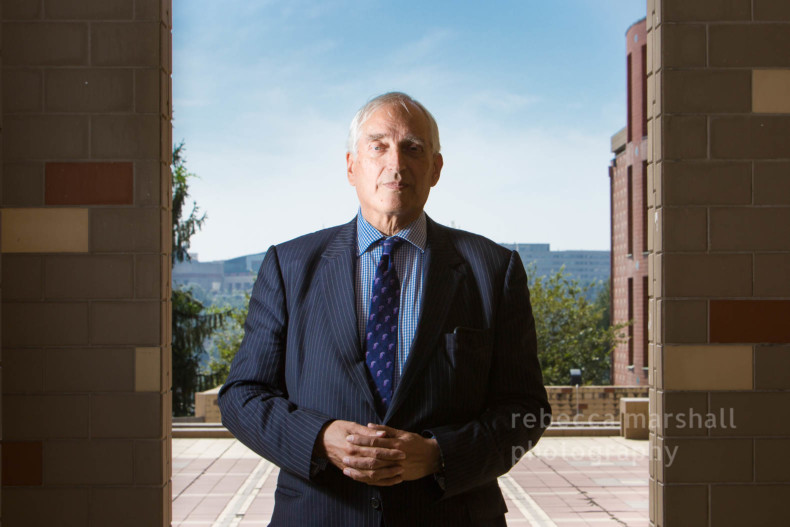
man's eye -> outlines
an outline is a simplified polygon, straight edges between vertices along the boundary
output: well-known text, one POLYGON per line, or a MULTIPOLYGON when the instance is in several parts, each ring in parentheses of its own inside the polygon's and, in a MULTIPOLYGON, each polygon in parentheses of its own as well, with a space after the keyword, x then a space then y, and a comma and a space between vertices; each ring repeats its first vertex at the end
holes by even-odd
POLYGON ((416 144, 411 144, 407 147, 410 152, 417 153, 422 152, 422 145, 416 144))

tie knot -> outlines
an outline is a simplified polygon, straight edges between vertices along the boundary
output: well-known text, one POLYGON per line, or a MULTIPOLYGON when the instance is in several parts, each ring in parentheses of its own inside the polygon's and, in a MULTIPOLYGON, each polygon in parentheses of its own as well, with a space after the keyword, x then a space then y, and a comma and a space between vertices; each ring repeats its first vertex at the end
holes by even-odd
POLYGON ((390 256, 395 248, 404 240, 401 237, 394 236, 387 238, 383 238, 381 242, 383 250, 382 256, 390 256))

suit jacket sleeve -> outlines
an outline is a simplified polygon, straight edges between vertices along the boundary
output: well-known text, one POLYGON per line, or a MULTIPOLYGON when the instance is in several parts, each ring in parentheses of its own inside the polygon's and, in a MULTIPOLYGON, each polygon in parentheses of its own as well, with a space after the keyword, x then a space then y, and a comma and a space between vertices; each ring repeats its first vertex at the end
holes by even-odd
POLYGON ((245 327, 245 336, 233 362, 229 377, 218 394, 223 423, 239 440, 257 453, 280 467, 308 480, 310 476, 313 447, 323 425, 332 419, 328 416, 313 410, 299 407, 288 400, 284 372, 288 318, 285 288, 276 249, 272 247, 267 251, 251 296, 245 327))
POLYGON ((519 457, 534 446, 549 423, 551 410, 548 401, 537 356, 537 341, 525 270, 518 253, 513 252, 509 262, 493 328, 493 359, 486 408, 477 419, 462 424, 434 427, 429 430, 438 441, 444 465, 444 491, 442 499, 453 496, 488 482, 505 473, 518 461, 519 457))

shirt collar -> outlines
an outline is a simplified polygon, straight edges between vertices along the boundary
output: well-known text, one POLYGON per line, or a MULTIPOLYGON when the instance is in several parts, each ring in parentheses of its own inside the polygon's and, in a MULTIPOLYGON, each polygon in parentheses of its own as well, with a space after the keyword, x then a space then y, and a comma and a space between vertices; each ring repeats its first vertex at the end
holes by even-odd
MULTIPOLYGON (((424 210, 414 221, 403 229, 399 231, 396 235, 410 243, 422 252, 425 251, 427 240, 427 225, 426 216, 424 210)), ((357 234, 358 254, 360 256, 366 252, 377 242, 385 236, 379 231, 365 220, 360 209, 357 215, 357 234)))

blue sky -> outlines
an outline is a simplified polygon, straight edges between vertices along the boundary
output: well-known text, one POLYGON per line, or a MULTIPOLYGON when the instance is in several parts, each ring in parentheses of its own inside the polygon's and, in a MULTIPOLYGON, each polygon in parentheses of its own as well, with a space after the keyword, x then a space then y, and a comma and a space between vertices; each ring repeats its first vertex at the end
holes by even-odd
POLYGON ((551 243, 553 249, 609 249, 609 137, 625 125, 625 30, 645 14, 645 0, 445 1, 415 3, 334 1, 173 0, 173 73, 174 141, 185 140, 188 169, 200 177, 191 181, 191 196, 209 216, 203 230, 193 237, 192 249, 202 262, 264 251, 269 245, 350 220, 357 211, 356 196, 345 175, 345 140, 352 115, 369 98, 387 91, 405 91, 425 104, 438 120, 445 163, 441 179, 428 200, 426 211, 434 220, 482 234, 498 242, 551 243))

